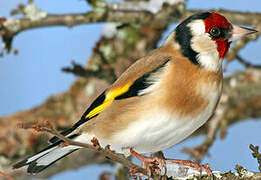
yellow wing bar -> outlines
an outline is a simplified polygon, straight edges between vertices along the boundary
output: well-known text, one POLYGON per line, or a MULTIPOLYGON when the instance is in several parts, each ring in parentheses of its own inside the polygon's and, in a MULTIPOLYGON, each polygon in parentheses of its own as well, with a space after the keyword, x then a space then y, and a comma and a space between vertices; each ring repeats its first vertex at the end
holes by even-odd
POLYGON ((130 87, 132 84, 133 83, 129 83, 127 84, 121 88, 113 89, 109 91, 106 95, 106 97, 102 104, 100 104, 100 105, 96 107, 87 114, 85 118, 91 118, 96 115, 100 113, 104 110, 113 102, 115 98, 123 94, 128 91, 130 87))

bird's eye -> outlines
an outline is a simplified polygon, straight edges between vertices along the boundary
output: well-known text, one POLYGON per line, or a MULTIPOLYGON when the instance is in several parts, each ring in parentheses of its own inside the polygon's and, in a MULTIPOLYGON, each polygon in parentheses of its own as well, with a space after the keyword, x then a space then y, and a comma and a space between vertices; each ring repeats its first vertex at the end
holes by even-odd
POLYGON ((221 31, 220 28, 216 27, 213 28, 209 31, 211 32, 209 32, 212 37, 217 38, 221 35, 221 31))

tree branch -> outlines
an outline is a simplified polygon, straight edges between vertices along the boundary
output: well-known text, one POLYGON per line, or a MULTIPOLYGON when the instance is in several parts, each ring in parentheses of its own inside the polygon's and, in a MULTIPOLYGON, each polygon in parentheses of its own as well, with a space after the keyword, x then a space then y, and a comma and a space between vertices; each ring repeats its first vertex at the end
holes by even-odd
MULTIPOLYGON (((137 173, 141 173, 144 175, 148 174, 146 170, 130 161, 122 156, 117 154, 110 150, 108 145, 104 148, 101 147, 98 142, 93 142, 93 145, 88 144, 74 141, 60 134, 48 121, 44 121, 44 123, 35 125, 27 124, 21 124, 20 127, 27 129, 33 129, 39 132, 47 132, 59 138, 65 142, 61 146, 73 145, 97 151, 107 158, 115 162, 117 162, 129 168, 134 169, 137 173)), ((207 171, 199 172, 190 167, 176 164, 176 161, 173 159, 166 159, 166 169, 164 172, 163 167, 159 166, 161 170, 161 175, 157 175, 154 170, 152 173, 152 178, 155 180, 160 180, 164 178, 173 179, 180 178, 184 178, 188 179, 190 178, 197 179, 201 179, 210 178, 212 175, 207 175, 207 171), (164 174, 166 170, 166 175, 164 174)), ((247 170, 241 166, 237 166, 236 169, 240 179, 251 178, 261 177, 261 173, 255 172, 251 172, 247 170)), ((220 177, 226 177, 230 179, 233 177, 238 176, 236 173, 229 173, 222 174, 219 172, 213 172, 213 176, 220 177)), ((254 147, 253 145, 249 147, 254 151, 253 156, 260 161, 260 155, 258 151, 258 147, 254 147)), ((7 177, 11 179, 10 177, 5 175, 7 177)))
POLYGON ((98 147, 95 147, 95 145, 92 145, 75 141, 72 140, 62 135, 51 125, 49 121, 44 121, 44 123, 43 124, 39 124, 39 123, 35 125, 29 124, 21 124, 20 128, 21 127, 24 129, 33 129, 39 132, 47 132, 53 135, 58 137, 66 143, 66 145, 73 145, 97 151, 103 155, 105 157, 113 161, 123 164, 123 165, 132 169, 134 169, 141 173, 146 174, 147 174, 146 170, 135 164, 130 161, 122 156, 117 154, 113 152, 109 149, 107 148, 103 148, 98 145, 98 147))
POLYGON ((163 9, 155 16, 151 13, 147 11, 133 11, 121 9, 122 10, 115 10, 115 3, 104 3, 101 8, 105 11, 101 14, 94 10, 87 13, 69 14, 55 15, 57 14, 48 14, 36 20, 33 20, 29 18, 22 18, 8 19, 1 23, 0 30, 0 34, 11 37, 22 31, 35 28, 55 26, 65 26, 70 27, 78 25, 94 23, 101 22, 119 22, 126 23, 155 24, 159 24, 163 23, 159 20, 165 19, 163 20, 166 21, 166 17, 171 14, 176 13, 180 5, 175 4, 172 8, 170 6, 163 9))
POLYGON ((258 40, 258 39, 260 35, 259 33, 255 33, 255 34, 250 35, 239 40, 235 42, 234 46, 230 48, 228 53, 226 57, 226 59, 230 62, 235 59, 236 59, 236 57, 241 49, 243 49, 250 41, 254 41, 258 40))
MULTIPOLYGON (((153 24, 159 26, 164 22, 177 22, 181 16, 186 17, 191 15, 197 12, 201 12, 206 10, 185 10, 183 3, 172 4, 170 5, 164 4, 161 10, 154 14, 147 9, 137 8, 137 2, 123 2, 119 3, 111 2, 106 3, 104 2, 99 3, 95 6, 93 6, 93 10, 87 13, 69 14, 64 14, 60 15, 50 14, 46 13, 38 8, 31 2, 20 10, 24 12, 25 18, 8 19, 4 21, 0 21, 0 33, 3 37, 3 39, 7 39, 5 43, 12 41, 13 36, 14 36, 20 32, 31 29, 44 27, 57 26, 63 26, 72 27, 78 25, 101 22, 115 22, 128 23, 149 24, 153 24), (25 14, 25 9, 29 6, 34 6, 33 16, 31 11, 27 11, 25 14), (38 18, 33 18, 36 16, 38 18)), ((255 13, 232 11, 227 10, 223 9, 219 9, 214 11, 222 13, 232 22, 238 24, 250 25, 255 25, 260 24, 261 20, 261 13, 255 13)), ((10 51, 10 47, 7 47, 8 51, 10 51)))
MULTIPOLYGON (((62 71, 67 73, 71 73, 77 76, 84 77, 98 77, 99 79, 99 74, 100 76, 99 72, 94 71, 85 69, 85 68, 73 61, 72 62, 72 66, 73 66, 72 68, 68 67, 66 67, 62 68, 62 71)), ((103 78, 102 76, 101 78, 103 78)))
POLYGON ((250 144, 249 148, 253 151, 252 156, 257 159, 259 166, 259 168, 258 166, 260 173, 261 171, 261 154, 259 152, 259 146, 255 146, 251 144, 250 144))
POLYGON ((0 171, 0 178, 2 176, 6 178, 8 180, 15 180, 13 178, 4 173, 0 171))
POLYGON ((261 65, 254 65, 244 59, 239 55, 236 55, 236 59, 247 68, 261 68, 261 65))
MULTIPOLYGON (((86 13, 57 15, 53 14, 48 14, 43 18, 33 21, 31 19, 25 18, 9 19, 4 22, 2 22, 0 31, 2 35, 13 36, 18 33, 30 29, 43 27, 58 26, 65 26, 69 27, 86 24, 101 22, 113 22, 130 23, 149 24, 153 24, 160 25, 162 21, 166 21, 171 14, 176 14, 176 11, 181 8, 182 4, 175 5, 174 9, 169 6, 167 6, 155 15, 147 11, 138 11, 134 10, 132 11, 127 8, 126 10, 122 8, 119 10, 115 11, 115 3, 107 3, 105 7, 107 8, 106 12, 106 16, 99 16, 93 11, 86 13)), ((223 9, 213 10, 220 13, 221 13, 225 16, 232 22, 238 24, 242 24, 251 26, 261 22, 261 13, 254 13, 246 12, 232 11, 223 9)), ((184 10, 184 18, 189 16, 195 13, 206 11, 204 10, 184 10)), ((174 21, 171 22, 177 22, 177 18, 173 19, 174 21)))
POLYGON ((113 72, 112 70, 108 70, 107 73, 105 68, 94 71, 96 70, 85 69, 87 68, 85 68, 73 61, 72 64, 73 68, 67 67, 62 68, 62 71, 67 73, 71 73, 77 76, 87 78, 93 78, 93 77, 106 80, 109 83, 111 83, 115 81, 116 80, 116 76, 113 72))

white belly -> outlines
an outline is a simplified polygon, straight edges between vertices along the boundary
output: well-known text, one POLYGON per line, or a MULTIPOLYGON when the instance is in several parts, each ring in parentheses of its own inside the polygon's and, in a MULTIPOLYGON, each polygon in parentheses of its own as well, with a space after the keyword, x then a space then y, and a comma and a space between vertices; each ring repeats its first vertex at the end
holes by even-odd
POLYGON ((215 106, 219 97, 217 92, 212 94, 207 98, 211 98, 211 100, 204 112, 199 113, 198 115, 193 117, 187 116, 180 117, 178 112, 174 113, 171 113, 163 109, 151 109, 149 114, 145 114, 138 120, 132 123, 123 131, 119 133, 115 134, 109 142, 104 141, 104 143, 110 144, 112 149, 118 152, 122 153, 124 149, 132 148, 139 153, 148 153, 160 151, 170 147, 178 143, 186 138, 205 123, 210 117, 213 114, 215 106))
POLYGON ((140 153, 145 153, 156 152, 170 147, 178 143, 183 140, 191 134, 197 129, 205 123, 211 115, 210 112, 202 114, 192 119, 191 117, 185 117, 180 119, 176 114, 176 116, 166 112, 157 112, 152 113, 152 114, 145 116, 141 119, 133 123, 125 130, 117 134, 113 138, 113 143, 111 148, 119 152, 122 152, 122 148, 134 148, 134 150, 140 153))

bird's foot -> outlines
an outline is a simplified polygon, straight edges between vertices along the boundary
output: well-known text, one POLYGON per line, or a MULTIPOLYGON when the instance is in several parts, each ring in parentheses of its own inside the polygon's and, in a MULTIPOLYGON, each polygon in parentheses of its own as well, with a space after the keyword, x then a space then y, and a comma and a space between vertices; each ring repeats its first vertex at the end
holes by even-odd
POLYGON ((65 147, 71 144, 67 142, 63 142, 59 145, 62 147, 65 147))
POLYGON ((110 153, 114 153, 116 152, 110 149, 110 145, 109 144, 105 146, 105 150, 106 150, 110 153))
POLYGON ((135 180, 139 179, 140 180, 144 179, 143 178, 142 179, 143 175, 142 173, 138 173, 138 170, 134 169, 130 169, 129 172, 130 177, 131 177, 135 180))
POLYGON ((212 176, 213 175, 212 172, 210 165, 208 164, 201 165, 195 162, 189 161, 191 160, 182 160, 170 159, 171 162, 181 165, 188 166, 200 172, 201 175, 202 171, 206 171, 209 176, 212 176))
POLYGON ((100 150, 101 147, 97 138, 95 137, 93 137, 91 141, 93 145, 96 150, 100 150))
POLYGON ((138 171, 134 169, 130 169, 129 172, 130 177, 134 178, 132 179, 137 179, 137 176, 135 175, 138 171))
POLYGON ((161 164, 162 168, 166 170, 166 164, 165 159, 164 159, 157 157, 147 157, 136 152, 131 148, 130 151, 130 153, 142 162, 142 167, 147 170, 148 176, 151 177, 153 171, 158 175, 162 174, 161 173, 161 170, 158 165, 161 164))

